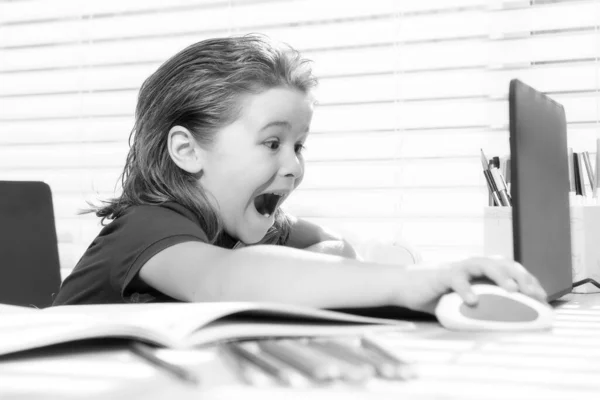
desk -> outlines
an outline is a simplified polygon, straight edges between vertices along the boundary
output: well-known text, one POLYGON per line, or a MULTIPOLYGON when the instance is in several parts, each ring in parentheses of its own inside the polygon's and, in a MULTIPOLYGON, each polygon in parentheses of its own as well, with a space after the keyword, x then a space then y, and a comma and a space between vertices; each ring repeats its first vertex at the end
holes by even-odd
POLYGON ((381 340, 400 354, 417 362, 420 378, 409 382, 390 382, 374 379, 364 386, 332 386, 321 388, 288 389, 275 387, 249 387, 241 384, 212 348, 182 352, 166 351, 163 355, 195 367, 204 383, 194 387, 165 374, 139 359, 120 346, 98 349, 91 348, 67 355, 63 352, 27 358, 22 357, 0 362, 0 399, 68 399, 72 398, 135 399, 289 399, 321 398, 326 399, 475 399, 479 400, 496 399, 564 399, 574 396, 592 399, 600 397, 600 294, 571 294, 564 297, 557 309, 557 319, 553 331, 522 333, 476 333, 450 332, 431 322, 419 322, 415 331, 381 335, 381 340))

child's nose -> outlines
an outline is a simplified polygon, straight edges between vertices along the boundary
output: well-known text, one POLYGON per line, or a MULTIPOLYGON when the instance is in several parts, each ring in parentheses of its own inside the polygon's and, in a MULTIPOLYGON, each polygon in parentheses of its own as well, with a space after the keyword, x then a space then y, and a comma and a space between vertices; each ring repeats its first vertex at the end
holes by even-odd
POLYGON ((301 178, 303 174, 304 167, 301 159, 295 151, 286 151, 281 160, 280 173, 283 176, 297 178, 301 178))

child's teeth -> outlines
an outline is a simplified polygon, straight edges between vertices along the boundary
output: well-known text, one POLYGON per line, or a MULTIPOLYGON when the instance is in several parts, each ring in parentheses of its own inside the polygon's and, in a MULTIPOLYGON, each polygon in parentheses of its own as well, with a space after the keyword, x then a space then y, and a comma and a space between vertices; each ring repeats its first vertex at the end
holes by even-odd
POLYGON ((270 217, 270 214, 266 213, 262 215, 265 217, 268 218, 270 217))

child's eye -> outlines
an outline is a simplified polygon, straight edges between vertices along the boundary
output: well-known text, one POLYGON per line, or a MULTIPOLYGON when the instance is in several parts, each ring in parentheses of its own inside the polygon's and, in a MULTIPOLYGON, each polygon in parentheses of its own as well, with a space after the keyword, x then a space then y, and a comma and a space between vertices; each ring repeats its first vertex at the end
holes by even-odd
POLYGON ((280 145, 280 142, 277 140, 271 140, 264 143, 264 145, 268 147, 271 150, 275 150, 279 149, 280 145))
POLYGON ((306 148, 303 144, 299 143, 295 145, 295 151, 297 154, 301 154, 306 148))

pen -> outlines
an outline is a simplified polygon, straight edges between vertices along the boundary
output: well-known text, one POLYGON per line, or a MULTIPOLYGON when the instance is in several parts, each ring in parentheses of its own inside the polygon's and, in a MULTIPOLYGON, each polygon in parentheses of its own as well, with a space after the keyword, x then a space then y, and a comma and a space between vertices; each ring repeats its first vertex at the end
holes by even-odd
MULTIPOLYGON (((498 198, 498 205, 505 206, 510 206, 511 202, 510 198, 506 190, 506 185, 503 178, 502 179, 497 168, 491 165, 488 166, 488 162, 486 157, 482 149, 480 149, 481 153, 481 160, 484 171, 484 175, 487 175, 486 171, 488 171, 491 177, 490 181, 494 183, 492 187, 496 190, 494 192, 498 198)), ((486 180, 488 177, 486 176, 486 180)))
POLYGON ((508 195, 506 184, 498 168, 492 167, 490 171, 498 189, 498 193, 501 201, 504 206, 511 206, 512 202, 509 193, 508 195))
POLYGON ((502 204, 498 196, 498 194, 497 189, 490 171, 486 169, 483 172, 485 178, 494 204, 493 205, 497 206, 501 206, 502 204))
POLYGON ((155 350, 149 346, 138 342, 132 342, 129 348, 132 352, 141 358, 178 378, 183 381, 188 383, 195 384, 199 384, 199 377, 187 369, 178 365, 171 363, 156 355, 155 350))
POLYGON ((483 173, 486 180, 489 191, 492 197, 493 202, 495 206, 500 206, 502 205, 498 196, 498 192, 490 171, 488 170, 487 161, 484 157, 482 157, 483 173))

